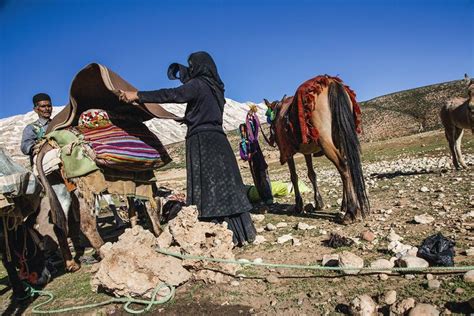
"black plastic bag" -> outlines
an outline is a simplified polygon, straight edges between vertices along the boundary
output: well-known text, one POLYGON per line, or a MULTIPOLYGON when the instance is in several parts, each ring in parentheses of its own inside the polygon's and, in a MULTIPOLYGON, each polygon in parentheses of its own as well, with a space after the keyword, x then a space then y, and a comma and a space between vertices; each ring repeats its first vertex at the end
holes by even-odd
POLYGON ((169 200, 163 205, 161 217, 160 222, 162 225, 168 222, 176 217, 181 210, 185 203, 181 201, 175 200, 169 200))
POLYGON ((422 258, 426 260, 430 263, 430 266, 454 266, 454 262, 453 260, 455 253, 454 248, 455 242, 445 237, 440 233, 429 237, 424 240, 417 253, 417 256, 422 258))

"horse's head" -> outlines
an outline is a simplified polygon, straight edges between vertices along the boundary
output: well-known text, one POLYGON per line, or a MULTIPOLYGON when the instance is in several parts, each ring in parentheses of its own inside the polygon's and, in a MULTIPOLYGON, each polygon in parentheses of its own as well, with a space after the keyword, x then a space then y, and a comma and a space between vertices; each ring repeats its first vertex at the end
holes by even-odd
POLYGON ((280 101, 276 101, 270 102, 266 99, 264 99, 264 101, 267 107, 266 115, 267 119, 267 121, 270 125, 274 125, 275 119, 286 97, 286 95, 284 95, 282 99, 280 101))
POLYGON ((275 131, 275 126, 276 118, 281 108, 286 97, 286 95, 285 94, 281 100, 282 101, 276 101, 270 102, 266 99, 264 99, 264 101, 267 107, 267 110, 265 114, 267 119, 267 122, 270 126, 270 135, 269 139, 266 138, 264 134, 263 134, 266 140, 270 145, 274 147, 275 145, 276 138, 275 131))

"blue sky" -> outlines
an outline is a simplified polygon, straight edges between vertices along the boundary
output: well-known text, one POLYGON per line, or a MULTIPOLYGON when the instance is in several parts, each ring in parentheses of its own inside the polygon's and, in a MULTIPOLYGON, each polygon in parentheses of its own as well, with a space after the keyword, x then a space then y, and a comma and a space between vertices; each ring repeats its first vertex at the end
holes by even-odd
POLYGON ((206 50, 213 56, 226 87, 226 97, 242 102, 247 101, 261 102, 263 98, 280 99, 283 94, 293 94, 299 84, 319 74, 338 75, 355 90, 360 101, 393 92, 425 85, 459 79, 467 72, 474 76, 474 0, 423 1, 419 0, 379 1, 300 1, 296 0, 250 1, 217 0, 197 1, 135 1, 111 0, 107 1, 39 0, 0 0, 0 118, 28 112, 32 109, 31 96, 38 92, 47 92, 52 96, 54 105, 64 105, 68 100, 69 85, 75 74, 91 61, 106 65, 142 91, 176 86, 178 82, 168 80, 166 74, 167 66, 173 62, 185 63, 189 54, 195 51, 206 50))

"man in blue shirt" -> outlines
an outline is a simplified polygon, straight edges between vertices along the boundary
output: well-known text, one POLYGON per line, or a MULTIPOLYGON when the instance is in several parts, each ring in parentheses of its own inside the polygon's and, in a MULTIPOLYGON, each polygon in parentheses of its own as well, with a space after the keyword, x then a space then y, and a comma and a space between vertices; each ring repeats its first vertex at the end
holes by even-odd
POLYGON ((34 110, 38 116, 38 120, 26 126, 23 131, 21 143, 21 151, 26 155, 30 155, 30 162, 33 166, 33 148, 37 141, 44 137, 47 127, 51 120, 52 108, 51 100, 50 96, 44 93, 37 93, 33 98, 34 110))

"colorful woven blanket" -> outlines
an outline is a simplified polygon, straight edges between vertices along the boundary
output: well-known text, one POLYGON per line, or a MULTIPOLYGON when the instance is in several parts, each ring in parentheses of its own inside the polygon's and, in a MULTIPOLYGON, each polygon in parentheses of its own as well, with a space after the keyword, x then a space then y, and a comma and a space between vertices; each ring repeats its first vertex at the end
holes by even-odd
MULTIPOLYGON (((297 106, 292 109, 297 112, 297 115, 300 135, 302 144, 306 144, 317 141, 319 136, 318 130, 311 123, 311 114, 314 109, 314 94, 318 95, 322 92, 323 88, 328 86, 331 79, 342 83, 341 79, 337 77, 333 77, 326 75, 321 75, 308 80, 298 87, 292 104, 297 106)), ((346 85, 343 85, 350 98, 352 103, 356 129, 357 133, 361 133, 361 113, 359 105, 355 99, 356 95, 355 92, 346 85)))
POLYGON ((170 157, 157 137, 147 129, 145 125, 141 123, 137 123, 131 128, 124 128, 114 125, 110 120, 106 112, 99 110, 88 110, 82 114, 77 128, 84 136, 84 141, 90 145, 95 153, 95 161, 99 165, 122 170, 131 170, 138 171, 155 169, 164 165, 171 161, 170 157))

